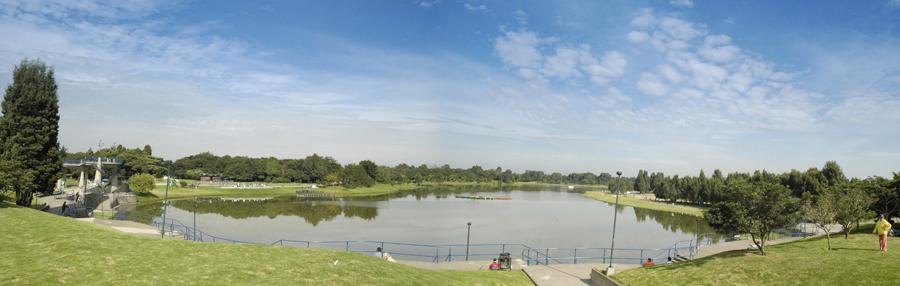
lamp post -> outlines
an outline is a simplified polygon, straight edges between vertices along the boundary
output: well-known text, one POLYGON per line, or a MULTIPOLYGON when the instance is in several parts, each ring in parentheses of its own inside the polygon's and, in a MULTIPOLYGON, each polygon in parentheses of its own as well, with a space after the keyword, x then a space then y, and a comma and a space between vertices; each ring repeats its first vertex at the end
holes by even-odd
POLYGON ((616 227, 617 221, 617 210, 619 198, 619 189, 621 186, 621 178, 622 172, 617 170, 617 178, 615 186, 616 198, 614 209, 614 223, 613 227, 611 244, 610 251, 610 260, 609 265, 606 272, 607 276, 612 276, 615 272, 613 265, 613 258, 615 238, 616 227))
POLYGON ((171 175, 170 168, 167 168, 166 185, 165 195, 163 205, 164 203, 164 210, 161 225, 162 226, 161 231, 161 238, 164 238, 165 232, 165 227, 167 210, 168 200, 169 182, 171 175))
POLYGON ((471 222, 467 222, 467 236, 466 253, 465 260, 468 261, 469 255, 470 234, 470 232, 472 223, 471 222))

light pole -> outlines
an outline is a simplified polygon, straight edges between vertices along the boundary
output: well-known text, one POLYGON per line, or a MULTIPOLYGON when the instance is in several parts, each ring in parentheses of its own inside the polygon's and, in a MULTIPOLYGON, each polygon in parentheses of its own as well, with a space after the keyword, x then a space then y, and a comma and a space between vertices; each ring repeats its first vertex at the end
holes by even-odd
POLYGON ((617 211, 619 196, 619 189, 621 186, 621 178, 622 172, 617 170, 617 178, 615 186, 616 198, 614 209, 614 223, 613 227, 611 244, 610 251, 610 260, 609 265, 606 272, 607 276, 612 276, 615 272, 613 265, 613 258, 615 238, 616 227, 617 221, 617 211))
POLYGON ((169 187, 169 182, 171 174, 170 169, 171 168, 167 168, 166 185, 165 195, 163 205, 164 203, 164 210, 161 225, 162 226, 161 231, 161 238, 164 238, 165 233, 165 229, 166 217, 168 201, 167 202, 169 187))
POLYGON ((467 222, 467 236, 466 253, 465 260, 468 261, 469 255, 470 234, 470 232, 472 223, 471 222, 467 222))
POLYGON ((194 241, 197 241, 196 234, 197 230, 196 225, 196 213, 198 208, 197 205, 197 198, 194 198, 194 202, 193 219, 193 227, 192 225, 193 231, 192 237, 194 241))

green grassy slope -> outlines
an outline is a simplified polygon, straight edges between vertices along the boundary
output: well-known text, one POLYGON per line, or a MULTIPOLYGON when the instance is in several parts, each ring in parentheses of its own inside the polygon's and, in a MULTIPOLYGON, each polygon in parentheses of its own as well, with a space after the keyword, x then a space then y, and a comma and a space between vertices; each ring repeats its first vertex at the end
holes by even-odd
POLYGON ((896 285, 900 284, 900 238, 891 238, 889 242, 889 253, 878 252, 877 237, 871 234, 871 227, 866 231, 852 235, 846 240, 841 236, 832 237, 834 250, 828 252, 825 237, 766 247, 768 256, 761 256, 755 251, 732 251, 686 263, 630 270, 618 274, 613 277, 625 285, 896 285))
POLYGON ((528 279, 521 271, 505 272, 473 271, 431 271, 383 261, 366 255, 345 252, 261 245, 234 245, 158 239, 128 235, 103 227, 0 202, 0 284, 29 285, 55 285, 62 284, 85 285, 370 285, 531 285, 528 279))

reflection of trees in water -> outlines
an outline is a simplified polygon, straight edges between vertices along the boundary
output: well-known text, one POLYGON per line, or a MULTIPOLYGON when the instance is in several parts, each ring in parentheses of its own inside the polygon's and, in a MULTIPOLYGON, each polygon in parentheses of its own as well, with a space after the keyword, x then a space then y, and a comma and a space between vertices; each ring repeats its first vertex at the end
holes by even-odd
POLYGON ((463 194, 490 192, 495 192, 504 194, 508 194, 514 191, 532 191, 536 192, 543 191, 554 191, 553 187, 539 186, 495 186, 475 185, 473 186, 465 185, 459 186, 424 186, 420 189, 406 190, 383 195, 366 197, 350 197, 344 199, 352 201, 356 200, 365 201, 385 201, 396 198, 414 197, 417 201, 431 197, 439 199, 455 198, 456 195, 463 194))
POLYGON ((676 213, 639 208, 633 208, 637 222, 642 222, 650 219, 658 223, 666 230, 672 232, 679 232, 695 234, 703 234, 715 232, 702 218, 676 213))
POLYGON ((181 200, 173 202, 174 206, 185 211, 203 214, 211 213, 237 219, 263 217, 274 218, 278 216, 295 216, 304 218, 306 222, 315 226, 324 221, 329 221, 340 215, 350 218, 356 217, 366 220, 373 220, 378 214, 377 207, 369 206, 359 206, 349 205, 340 201, 322 200, 311 200, 289 197, 264 200, 225 200, 218 198, 198 198, 194 200, 181 200))

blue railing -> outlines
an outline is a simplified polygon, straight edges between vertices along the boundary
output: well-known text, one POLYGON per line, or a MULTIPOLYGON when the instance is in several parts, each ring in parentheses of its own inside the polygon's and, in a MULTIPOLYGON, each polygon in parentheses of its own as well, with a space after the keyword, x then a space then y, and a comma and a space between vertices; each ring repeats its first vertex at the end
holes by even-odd
POLYGON ((361 253, 375 253, 375 249, 380 247, 384 253, 388 253, 392 256, 428 261, 435 263, 456 261, 469 258, 488 260, 495 258, 501 253, 519 253, 522 261, 528 265, 540 265, 578 263, 608 263, 611 259, 613 263, 632 264, 639 264, 647 258, 651 258, 657 261, 664 261, 669 257, 683 257, 691 260, 695 257, 700 246, 712 243, 712 235, 702 235, 695 239, 676 242, 671 247, 656 249, 616 248, 614 257, 609 248, 538 248, 519 243, 469 244, 438 244, 434 245, 396 242, 360 240, 313 241, 282 239, 269 243, 243 241, 212 235, 188 226, 177 220, 167 218, 164 224, 158 216, 152 219, 152 225, 160 229, 162 233, 172 236, 179 236, 183 239, 202 242, 245 244, 265 244, 296 247, 327 249, 361 253))

